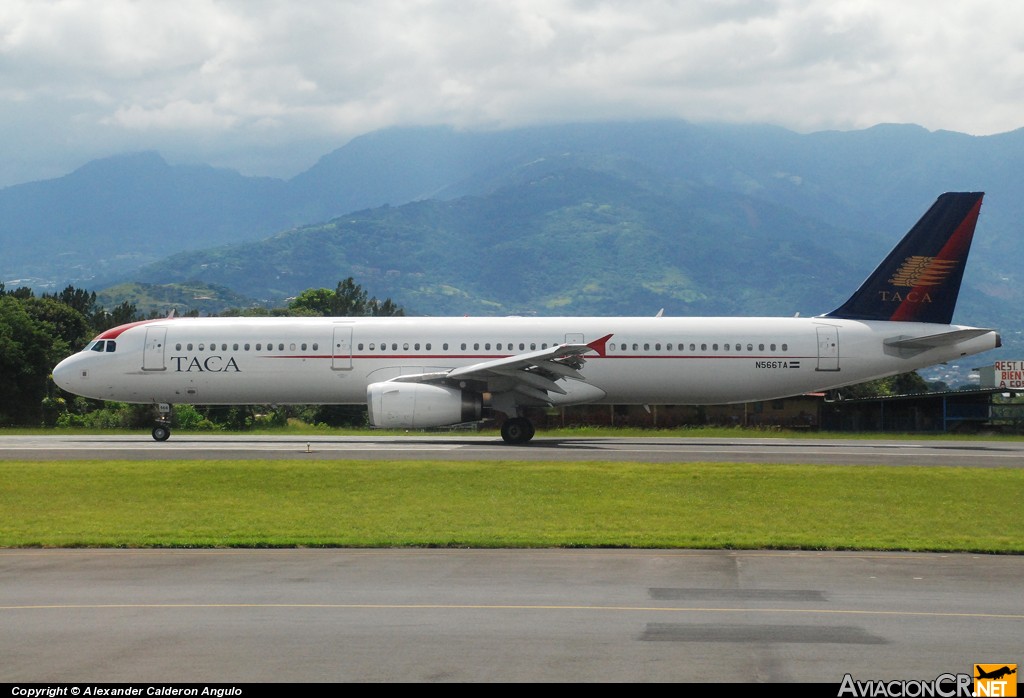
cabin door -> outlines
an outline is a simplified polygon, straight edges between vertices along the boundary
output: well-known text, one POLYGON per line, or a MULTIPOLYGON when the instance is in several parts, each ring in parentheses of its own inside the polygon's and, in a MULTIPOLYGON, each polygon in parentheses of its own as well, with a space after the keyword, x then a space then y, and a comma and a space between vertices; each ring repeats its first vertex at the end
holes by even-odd
POLYGON ((817 368, 818 371, 839 371, 838 328, 830 326, 817 326, 818 359, 817 368))
POLYGON ((333 329, 332 352, 332 370, 350 370, 352 367, 352 339, 353 329, 351 325, 340 324, 336 324, 333 329))
POLYGON ((166 367, 164 362, 165 350, 166 327, 151 327, 147 328, 144 348, 142 369, 145 371, 163 371, 166 367))

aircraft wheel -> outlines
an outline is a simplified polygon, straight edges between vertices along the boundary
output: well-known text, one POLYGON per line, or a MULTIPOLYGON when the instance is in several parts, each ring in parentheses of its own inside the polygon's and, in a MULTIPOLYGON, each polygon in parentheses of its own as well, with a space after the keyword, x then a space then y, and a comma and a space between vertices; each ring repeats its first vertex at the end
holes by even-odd
POLYGON ((171 433, 169 428, 165 426, 155 426, 152 431, 152 436, 154 440, 161 442, 165 441, 169 439, 171 433))
POLYGON ((535 429, 529 420, 524 418, 514 418, 506 421, 501 428, 501 434, 504 441, 510 444, 524 444, 530 441, 533 437, 535 433, 535 429))

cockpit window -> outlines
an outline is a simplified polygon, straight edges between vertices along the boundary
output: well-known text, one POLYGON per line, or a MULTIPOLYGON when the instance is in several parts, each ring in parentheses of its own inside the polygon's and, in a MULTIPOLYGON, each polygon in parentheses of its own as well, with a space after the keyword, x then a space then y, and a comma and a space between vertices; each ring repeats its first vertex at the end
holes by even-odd
POLYGON ((82 351, 107 352, 112 352, 116 351, 116 341, 112 340, 95 340, 85 346, 82 351))

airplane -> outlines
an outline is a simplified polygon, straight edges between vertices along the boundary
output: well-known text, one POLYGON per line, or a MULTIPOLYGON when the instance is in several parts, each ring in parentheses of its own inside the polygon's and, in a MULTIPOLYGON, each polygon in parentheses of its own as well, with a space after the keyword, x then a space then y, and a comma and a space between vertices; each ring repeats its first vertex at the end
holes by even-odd
MULTIPOLYGON (((367 404, 371 426, 393 428, 430 428, 504 417, 500 436, 509 444, 527 444, 536 433, 526 410, 584 404, 719 404, 769 400, 835 388, 914 370, 1002 346, 997 330, 950 324, 984 193, 944 193, 843 306, 819 316, 782 318, 718 317, 465 317, 169 318, 130 323, 100 333, 83 350, 61 361, 52 373, 56 384, 70 393, 103 400, 154 404, 166 415, 172 404, 367 404)), ((151 432, 161 442, 170 436, 170 424, 162 417, 151 432)))
POLYGON ((1016 667, 1011 669, 1009 666, 1005 666, 987 673, 977 665, 975 666, 979 674, 973 678, 980 679, 991 679, 998 680, 1003 678, 1003 677, 1017 673, 1016 667))

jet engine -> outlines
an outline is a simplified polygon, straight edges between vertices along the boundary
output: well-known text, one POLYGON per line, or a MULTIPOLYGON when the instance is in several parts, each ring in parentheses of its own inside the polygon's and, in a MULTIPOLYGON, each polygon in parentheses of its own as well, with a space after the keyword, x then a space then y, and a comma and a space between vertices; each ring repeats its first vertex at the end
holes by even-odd
POLYGON ((481 420, 483 404, 482 396, 478 393, 447 386, 423 383, 391 382, 377 382, 369 385, 367 389, 367 402, 369 410, 369 421, 373 426, 391 428, 420 428, 450 425, 481 420))

